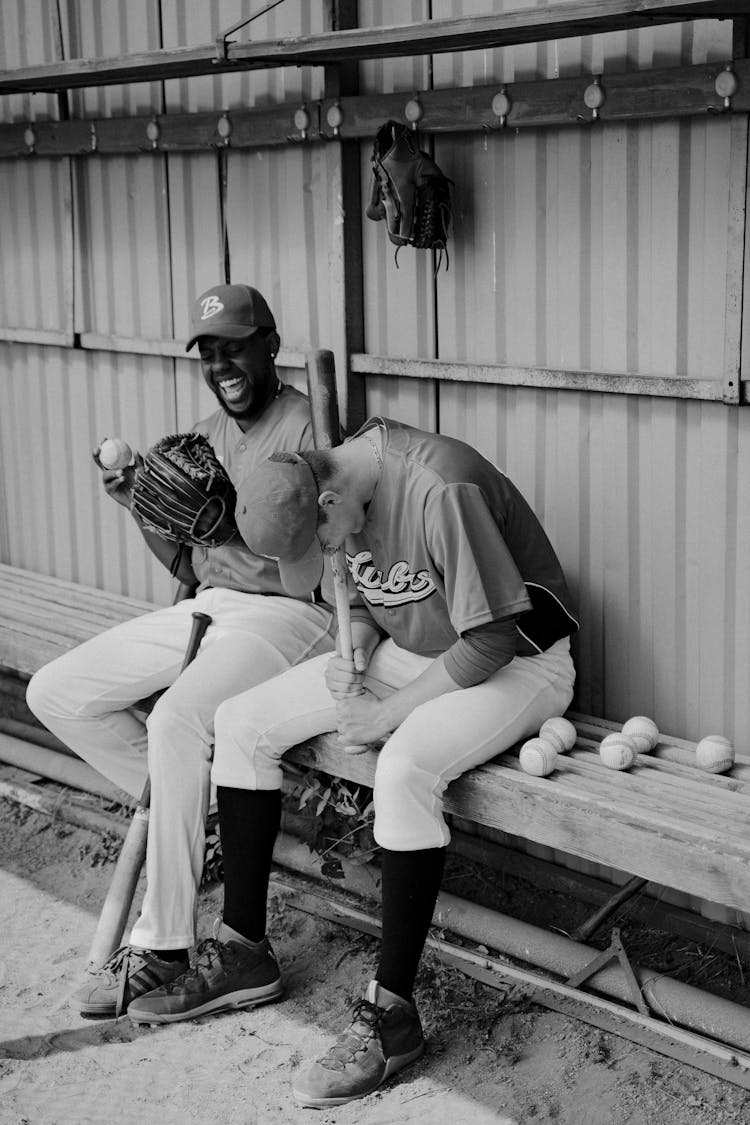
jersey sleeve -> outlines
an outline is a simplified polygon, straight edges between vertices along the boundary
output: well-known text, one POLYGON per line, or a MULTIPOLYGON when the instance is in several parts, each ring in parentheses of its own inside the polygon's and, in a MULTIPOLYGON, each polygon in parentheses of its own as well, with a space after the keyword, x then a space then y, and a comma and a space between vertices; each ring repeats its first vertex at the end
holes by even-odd
POLYGON ((510 663, 516 654, 517 634, 515 617, 490 622, 467 631, 442 655, 446 671, 460 688, 466 688, 483 682, 496 671, 510 663))
POLYGON ((434 567, 442 578, 446 603, 452 626, 458 634, 493 620, 501 620, 518 615, 532 607, 525 584, 479 485, 464 482, 442 486, 434 490, 425 508, 425 532, 434 567))

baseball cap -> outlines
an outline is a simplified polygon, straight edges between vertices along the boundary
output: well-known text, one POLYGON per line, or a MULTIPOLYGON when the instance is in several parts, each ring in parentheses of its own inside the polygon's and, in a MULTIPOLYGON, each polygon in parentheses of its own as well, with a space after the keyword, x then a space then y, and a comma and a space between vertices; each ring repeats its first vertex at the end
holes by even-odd
POLYGON ((185 350, 190 351, 200 336, 207 335, 236 339, 247 338, 260 328, 275 330, 276 323, 265 299, 257 289, 244 284, 224 284, 214 286, 197 298, 191 312, 190 338, 185 350))
POLYGON ((256 468, 238 485, 235 518, 241 535, 246 544, 254 553, 277 561, 283 586, 291 596, 300 596, 311 592, 320 584, 323 568, 323 555, 316 533, 318 522, 318 490, 314 475, 307 462, 298 453, 276 453, 256 468))

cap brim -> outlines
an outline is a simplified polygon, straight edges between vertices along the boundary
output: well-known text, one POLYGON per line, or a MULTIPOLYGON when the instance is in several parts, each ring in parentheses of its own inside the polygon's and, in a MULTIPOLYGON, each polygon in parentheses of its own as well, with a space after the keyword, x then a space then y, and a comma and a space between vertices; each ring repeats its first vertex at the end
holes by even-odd
POLYGON ((202 331, 193 336, 187 344, 185 350, 190 351, 197 341, 204 336, 214 336, 218 338, 237 339, 243 339, 248 338, 259 330, 259 326, 255 326, 223 324, 220 331, 216 331, 212 332, 208 329, 202 331))
POLYGON ((299 597, 312 593, 320 584, 323 572, 323 554, 316 535, 312 541, 306 552, 298 559, 294 561, 278 560, 280 577, 286 591, 290 596, 299 597))

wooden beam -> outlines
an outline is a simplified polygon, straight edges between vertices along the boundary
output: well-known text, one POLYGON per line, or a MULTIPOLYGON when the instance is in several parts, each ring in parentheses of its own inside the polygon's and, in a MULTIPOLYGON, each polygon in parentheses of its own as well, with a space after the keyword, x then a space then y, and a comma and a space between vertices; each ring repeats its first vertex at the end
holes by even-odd
POLYGON ((488 15, 425 22, 409 25, 333 31, 311 36, 227 44, 226 59, 217 52, 215 44, 170 50, 159 50, 115 57, 70 60, 0 72, 0 94, 57 91, 90 86, 160 81, 202 75, 291 66, 320 66, 371 59, 488 49, 603 33, 677 21, 742 16, 747 14, 747 0, 580 0, 574 3, 488 15))
MULTIPOLYGON (((501 843, 482 834, 469 834, 461 828, 456 829, 456 822, 465 827, 469 822, 453 820, 450 850, 461 857, 522 879, 540 890, 572 896, 581 902, 599 907, 611 896, 615 884, 588 874, 530 854, 522 850, 525 841, 519 837, 505 837, 508 843, 501 843)), ((704 917, 691 910, 672 904, 664 898, 664 887, 648 882, 642 894, 630 900, 621 924, 636 924, 678 935, 681 939, 719 949, 733 957, 750 958, 750 934, 736 926, 704 917)), ((24 737, 34 740, 28 733, 24 737)))
POLYGON ((681 398, 720 402, 724 396, 724 385, 722 379, 702 380, 675 377, 634 375, 629 373, 619 373, 564 370, 439 360, 424 360, 361 354, 351 355, 351 370, 364 376, 371 375, 400 377, 468 383, 475 385, 529 386, 549 390, 565 390, 681 398))
MULTIPOLYGON (((200 113, 0 124, 0 157, 83 155, 211 151, 223 142, 218 129, 223 110, 200 113), (155 125, 159 136, 148 138, 155 125)), ((583 98, 593 76, 581 76, 504 84, 510 107, 504 122, 491 109, 499 84, 422 91, 419 96, 423 111, 419 129, 423 133, 515 132, 527 128, 572 126, 589 128, 594 122, 583 98)), ((605 123, 697 116, 744 113, 750 110, 750 60, 740 59, 731 64, 740 85, 728 108, 714 86, 725 65, 721 63, 607 74, 600 82, 605 98, 595 127, 605 123)), ((403 93, 358 95, 352 87, 342 87, 342 91, 307 106, 311 121, 304 141, 294 121, 298 103, 229 112, 232 129, 229 145, 235 149, 271 147, 292 144, 371 139, 385 119, 405 120, 404 108, 412 95, 403 93), (336 101, 344 117, 337 139, 327 124, 327 112, 336 101)))

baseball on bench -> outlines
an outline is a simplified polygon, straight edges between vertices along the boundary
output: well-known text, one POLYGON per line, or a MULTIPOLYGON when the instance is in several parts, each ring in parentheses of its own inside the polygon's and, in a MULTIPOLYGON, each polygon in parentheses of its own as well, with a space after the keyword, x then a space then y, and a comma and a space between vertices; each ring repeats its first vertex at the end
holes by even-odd
POLYGON ((123 439, 115 437, 109 437, 102 440, 98 450, 98 458, 103 468, 112 470, 125 468, 131 463, 133 456, 130 446, 123 439))
POLYGON ((548 776, 556 768, 557 760, 557 752, 554 745, 545 738, 537 737, 526 741, 522 746, 519 755, 519 762, 523 771, 534 776, 548 776))
POLYGON ((601 760, 608 768, 616 770, 626 770, 632 766, 638 755, 638 751, 632 738, 625 735, 613 733, 601 740, 599 753, 601 760))
POLYGON ((735 756, 734 747, 729 739, 720 735, 709 735, 701 739, 696 746, 696 764, 702 769, 708 772, 715 773, 725 772, 733 767, 735 756))
POLYGON ((552 717, 543 723, 539 732, 539 736, 546 739, 553 744, 558 753, 564 753, 573 748, 577 739, 577 730, 573 723, 562 717, 552 717))
POLYGON ((647 753, 654 749, 658 743, 660 735, 656 723, 651 719, 645 716, 636 716, 628 719, 622 728, 622 734, 634 740, 638 753, 647 753))

